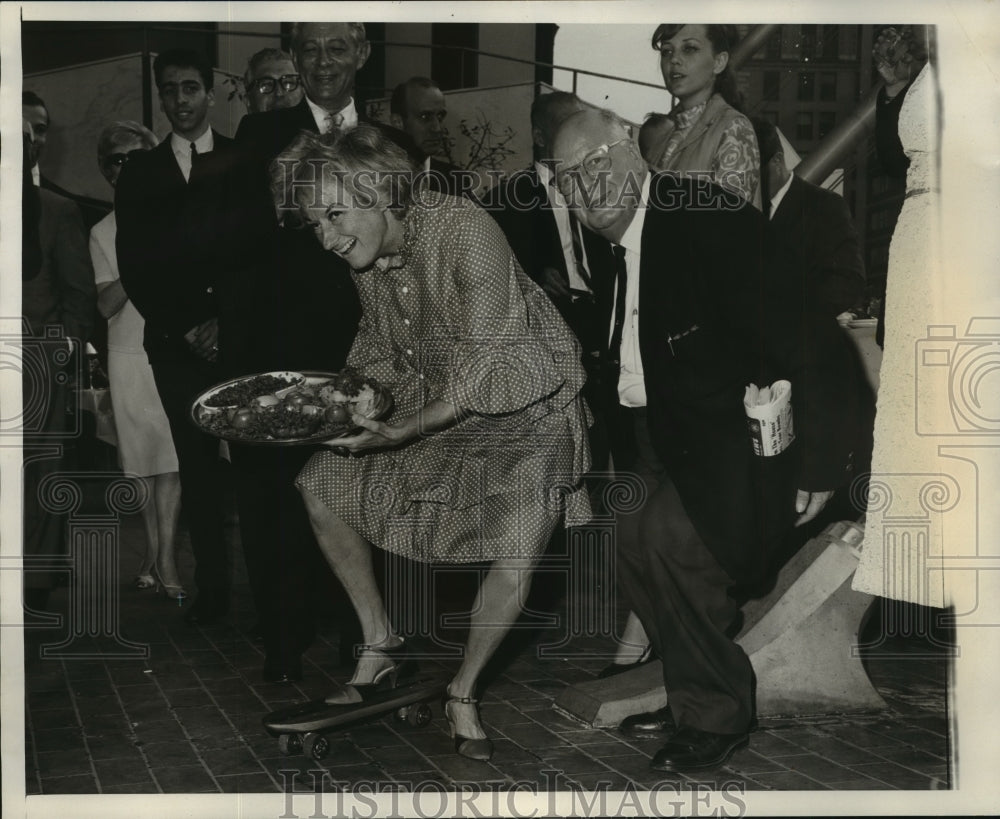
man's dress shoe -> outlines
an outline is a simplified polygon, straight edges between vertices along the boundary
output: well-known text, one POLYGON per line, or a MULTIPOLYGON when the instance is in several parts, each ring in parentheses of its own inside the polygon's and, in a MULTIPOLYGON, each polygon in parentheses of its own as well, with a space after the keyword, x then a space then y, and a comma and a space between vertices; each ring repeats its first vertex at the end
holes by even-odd
POLYGON ((718 734, 706 732, 684 725, 675 732, 663 747, 654 755, 650 767, 655 770, 682 773, 707 770, 721 766, 731 757, 735 750, 746 745, 750 736, 746 733, 730 734, 718 734))
POLYGON ((676 731, 676 727, 669 705, 656 711, 640 713, 627 717, 620 723, 619 728, 621 732, 634 737, 645 737, 664 734, 670 735, 676 731))

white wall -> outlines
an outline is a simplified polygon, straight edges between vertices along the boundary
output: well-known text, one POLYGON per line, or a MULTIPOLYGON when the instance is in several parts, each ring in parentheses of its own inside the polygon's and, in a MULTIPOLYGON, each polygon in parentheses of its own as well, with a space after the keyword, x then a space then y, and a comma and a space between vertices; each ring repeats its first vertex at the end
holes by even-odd
MULTIPOLYGON (((554 64, 653 83, 657 88, 648 88, 614 80, 607 80, 579 75, 576 93, 590 104, 609 108, 631 122, 641 123, 647 113, 655 111, 666 112, 670 107, 670 96, 662 86, 658 57, 649 44, 656 24, 609 24, 605 25, 583 24, 559 25, 554 44, 554 64)), ((572 74, 567 71, 555 71, 552 84, 559 90, 572 91, 572 74)))

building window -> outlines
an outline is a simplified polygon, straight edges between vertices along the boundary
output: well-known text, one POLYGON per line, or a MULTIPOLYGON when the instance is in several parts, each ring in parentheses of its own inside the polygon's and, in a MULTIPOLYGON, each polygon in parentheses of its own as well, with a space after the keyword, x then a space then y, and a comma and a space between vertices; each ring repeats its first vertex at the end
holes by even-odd
POLYGON ((800 59, 807 60, 814 58, 817 54, 817 25, 800 25, 800 59))
POLYGON ((845 60, 853 60, 858 58, 858 27, 853 25, 840 26, 839 38, 839 58, 845 60))
POLYGON ((798 92, 797 97, 799 101, 813 101, 815 98, 815 75, 811 72, 799 72, 798 77, 798 92))
POLYGON ((818 113, 818 138, 823 139, 826 135, 832 131, 836 123, 836 112, 824 111, 818 113))
POLYGON ((813 140, 813 122, 814 118, 812 112, 800 112, 796 114, 796 138, 799 140, 813 140))
POLYGON ((764 101, 778 101, 780 97, 780 72, 776 71, 765 71, 763 74, 763 92, 762 97, 764 101))
POLYGON ((766 45, 766 58, 769 60, 776 60, 781 58, 782 38, 782 30, 780 25, 773 34, 768 39, 766 45))
POLYGON ((836 101, 837 95, 837 75, 833 72, 823 72, 819 74, 819 99, 822 101, 836 101))
POLYGON ((431 63, 431 75, 443 90, 476 87, 478 83, 478 56, 475 52, 478 47, 478 23, 434 23, 431 27, 432 50, 431 63))
POLYGON ((837 59, 839 55, 840 26, 828 25, 824 25, 822 31, 821 53, 824 59, 837 59))

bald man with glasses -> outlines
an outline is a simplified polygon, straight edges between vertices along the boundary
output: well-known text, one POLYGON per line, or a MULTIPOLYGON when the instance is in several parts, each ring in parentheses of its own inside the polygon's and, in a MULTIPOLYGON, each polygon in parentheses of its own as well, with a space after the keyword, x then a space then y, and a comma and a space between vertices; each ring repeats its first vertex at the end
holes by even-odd
POLYGON ((661 711, 628 718, 622 729, 667 740, 650 763, 655 770, 695 773, 721 766, 747 741, 754 719, 754 677, 749 658, 731 637, 741 618, 735 588, 758 582, 777 571, 776 559, 793 528, 817 517, 835 490, 849 485, 870 396, 849 339, 841 333, 832 314, 804 311, 802 281, 785 280, 764 255, 764 217, 746 202, 705 179, 649 172, 625 124, 610 111, 582 111, 564 119, 555 137, 556 185, 583 224, 611 242, 618 262, 614 292, 600 295, 607 343, 603 353, 618 421, 608 425, 631 433, 631 447, 613 449, 616 471, 637 474, 646 489, 646 501, 636 512, 618 517, 617 558, 622 591, 640 619, 662 664, 669 706, 661 711), (768 385, 779 378, 791 381, 797 440, 780 454, 765 458, 754 454, 742 402, 747 384, 768 385))

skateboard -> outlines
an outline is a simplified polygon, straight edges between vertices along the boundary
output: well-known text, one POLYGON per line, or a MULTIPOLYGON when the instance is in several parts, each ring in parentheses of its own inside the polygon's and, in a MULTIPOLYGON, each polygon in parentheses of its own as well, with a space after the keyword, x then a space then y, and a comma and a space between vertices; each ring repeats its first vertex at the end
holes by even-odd
POLYGON ((321 699, 301 703, 269 713, 263 717, 263 724, 268 733, 278 737, 279 751, 285 755, 300 753, 318 760, 324 758, 329 751, 329 741, 323 734, 392 712, 397 723, 420 727, 429 723, 433 715, 427 702, 444 696, 448 682, 445 677, 424 674, 402 682, 394 688, 378 692, 364 702, 345 705, 328 705, 321 699))

